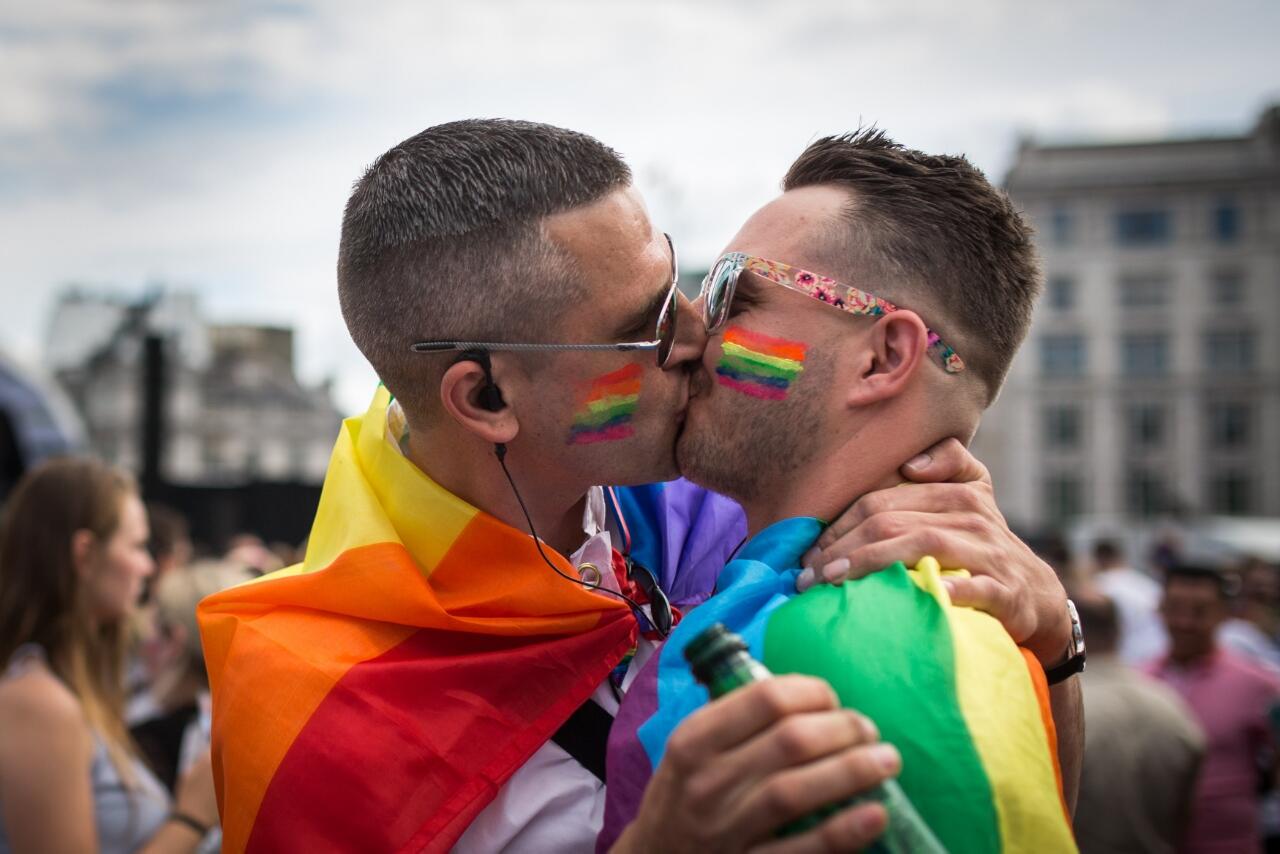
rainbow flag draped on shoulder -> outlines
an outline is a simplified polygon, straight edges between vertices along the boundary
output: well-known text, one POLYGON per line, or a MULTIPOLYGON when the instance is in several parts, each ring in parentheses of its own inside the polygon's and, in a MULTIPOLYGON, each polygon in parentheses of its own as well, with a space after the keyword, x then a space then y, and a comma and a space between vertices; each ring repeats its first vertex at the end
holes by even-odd
MULTIPOLYGON (((436 484, 397 451, 385 435, 389 392, 381 387, 366 415, 346 420, 331 461, 304 562, 204 600, 198 613, 214 702, 213 759, 226 851, 446 851, 507 780, 589 696, 634 644, 636 622, 625 605, 555 575, 538 556, 531 537, 470 506, 436 484)), ((548 555, 568 574, 574 571, 564 558, 547 548, 548 555)))
POLYGON ((1061 793, 1054 729, 1043 670, 1031 654, 1017 647, 997 621, 983 613, 951 605, 936 561, 926 557, 913 571, 900 564, 838 587, 820 585, 799 596, 794 592, 800 558, 819 535, 822 523, 807 517, 778 522, 753 538, 719 576, 716 594, 686 616, 656 656, 648 662, 625 697, 609 738, 607 811, 598 850, 606 850, 637 811, 643 791, 675 726, 709 700, 683 660, 683 648, 705 628, 719 621, 743 637, 751 653, 775 673, 803 673, 827 678, 845 705, 867 714, 904 757, 900 785, 949 852, 1055 852, 1076 850, 1061 793))

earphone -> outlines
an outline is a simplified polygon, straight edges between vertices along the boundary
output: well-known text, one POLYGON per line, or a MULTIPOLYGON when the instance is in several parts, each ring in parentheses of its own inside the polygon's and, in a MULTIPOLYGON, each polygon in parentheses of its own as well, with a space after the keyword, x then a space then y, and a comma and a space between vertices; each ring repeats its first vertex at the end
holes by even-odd
MULTIPOLYGON (((494 381, 489 354, 486 350, 468 350, 459 354, 455 359, 454 364, 465 361, 471 361, 480 366, 484 374, 484 385, 480 387, 477 393, 478 404, 482 409, 492 412, 502 411, 507 405, 502 395, 500 387, 494 381)), ((500 463, 504 461, 506 450, 505 443, 495 443, 494 451, 500 463)))
POLYGON ((478 391, 478 403, 481 408, 487 411, 494 412, 502 410, 506 405, 499 386, 495 383, 492 373, 491 363, 488 352, 484 350, 469 350, 463 352, 456 358, 454 363, 465 361, 472 361, 479 365, 484 373, 485 383, 478 391))

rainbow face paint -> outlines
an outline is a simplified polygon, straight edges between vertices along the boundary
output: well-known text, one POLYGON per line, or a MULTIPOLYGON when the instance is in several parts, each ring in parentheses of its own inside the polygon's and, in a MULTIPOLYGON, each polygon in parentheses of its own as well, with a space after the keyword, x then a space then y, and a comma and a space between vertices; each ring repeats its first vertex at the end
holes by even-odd
POLYGON ((766 400, 780 400, 786 397, 790 384, 802 370, 806 347, 803 343, 765 336, 736 326, 725 330, 721 357, 716 369, 717 379, 720 384, 747 395, 766 400))
POLYGON ((637 407, 642 381, 643 369, 637 364, 632 364, 591 381, 582 399, 570 431, 569 444, 589 444, 626 438, 634 435, 634 428, 631 422, 637 407))

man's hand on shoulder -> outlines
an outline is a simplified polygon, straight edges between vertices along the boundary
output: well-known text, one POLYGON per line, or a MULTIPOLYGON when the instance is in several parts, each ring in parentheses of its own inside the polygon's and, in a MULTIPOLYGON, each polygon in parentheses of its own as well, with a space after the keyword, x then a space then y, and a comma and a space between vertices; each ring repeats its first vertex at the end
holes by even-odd
POLYGON ((910 565, 929 554, 945 566, 968 569, 971 578, 947 578, 946 585, 954 603, 983 610, 999 620, 1017 643, 1031 651, 1046 667, 1060 662, 1072 636, 1064 589, 1053 570, 1013 533, 996 504, 988 469, 955 439, 947 439, 902 467, 901 474, 913 483, 866 494, 824 531, 817 544, 805 557, 806 569, 797 585, 802 589, 817 582, 840 583, 846 579, 862 577, 900 560, 910 565))
POLYGON ((833 690, 823 680, 793 674, 746 686, 699 709, 672 732, 664 757, 645 791, 638 816, 614 845, 613 852, 697 852, 710 851, 800 852, 855 851, 867 847, 883 832, 888 818, 879 803, 864 803, 841 811, 806 833, 780 839, 772 837, 778 827, 864 791, 899 772, 901 760, 895 748, 878 742, 878 732, 868 718, 840 707, 833 690))

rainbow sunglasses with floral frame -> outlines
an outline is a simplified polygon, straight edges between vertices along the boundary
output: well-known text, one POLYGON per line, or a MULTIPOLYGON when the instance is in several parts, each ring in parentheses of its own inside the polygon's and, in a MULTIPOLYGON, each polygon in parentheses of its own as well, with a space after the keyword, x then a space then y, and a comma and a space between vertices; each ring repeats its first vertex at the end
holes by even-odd
MULTIPOLYGON (((899 310, 898 306, 851 286, 841 284, 833 279, 782 263, 751 256, 738 252, 731 252, 722 256, 703 280, 700 296, 703 302, 704 321, 708 335, 716 334, 727 321, 738 279, 744 270, 851 314, 878 317, 899 310)), ((931 329, 927 329, 928 340, 927 351, 948 373, 960 373, 965 366, 958 354, 931 329)))

